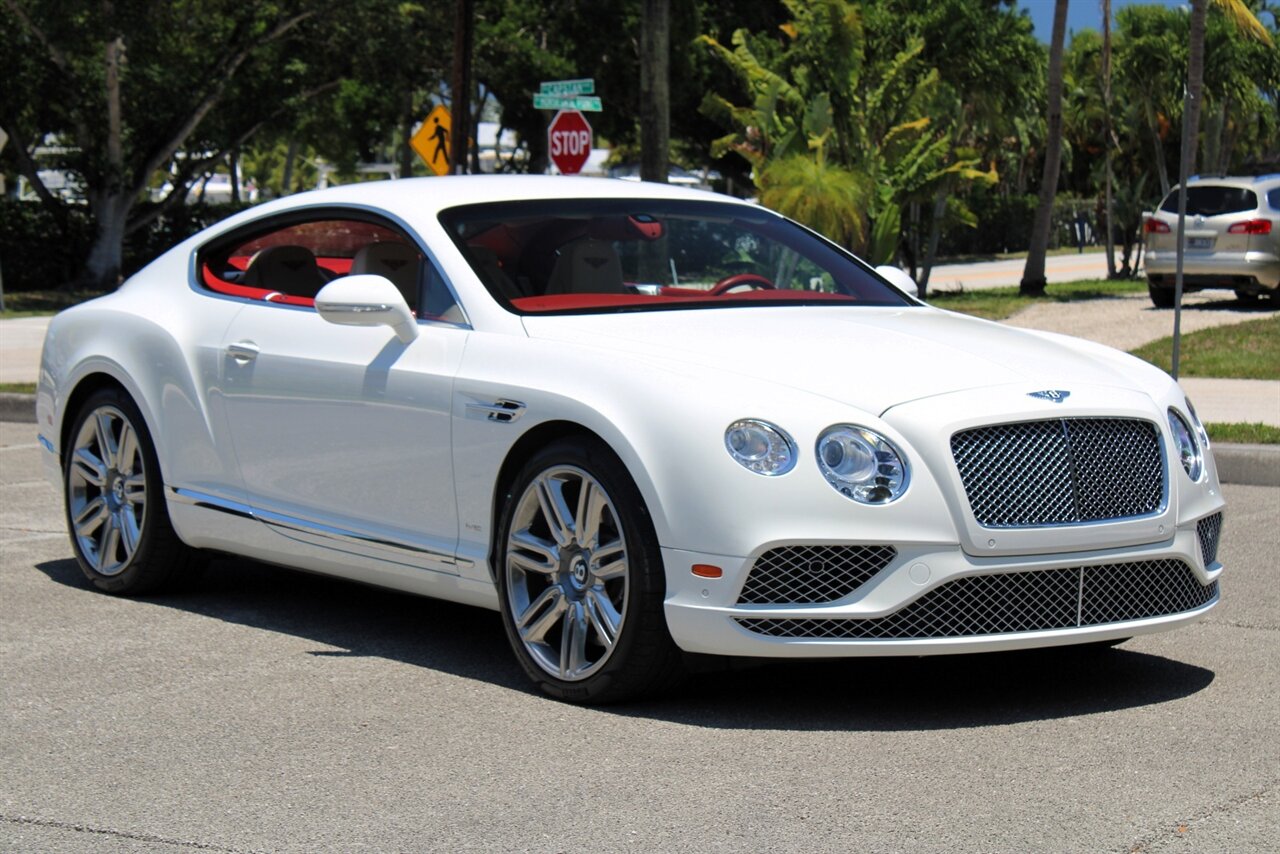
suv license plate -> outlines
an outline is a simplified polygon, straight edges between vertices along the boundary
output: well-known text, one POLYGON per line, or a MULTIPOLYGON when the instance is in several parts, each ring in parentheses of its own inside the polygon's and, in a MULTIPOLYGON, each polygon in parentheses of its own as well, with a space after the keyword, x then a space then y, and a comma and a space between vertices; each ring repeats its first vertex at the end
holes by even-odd
POLYGON ((1192 249, 1211 249, 1215 239, 1206 237, 1189 237, 1187 240, 1187 248, 1192 249))

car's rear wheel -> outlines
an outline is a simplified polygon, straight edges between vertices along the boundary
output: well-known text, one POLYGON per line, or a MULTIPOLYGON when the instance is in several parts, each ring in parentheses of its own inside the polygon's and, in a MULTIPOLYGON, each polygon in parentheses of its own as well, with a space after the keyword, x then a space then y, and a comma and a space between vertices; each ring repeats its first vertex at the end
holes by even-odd
POLYGON ((668 686, 680 673, 680 655, 668 633, 662 609, 665 581, 656 536, 639 492, 618 458, 599 441, 559 441, 541 450, 523 467, 506 496, 499 529, 501 537, 497 570, 504 623, 513 648, 524 670, 547 694, 573 702, 612 702, 654 693, 668 686))
POLYGON ((1148 280, 1148 290, 1150 299, 1154 306, 1158 308, 1170 308, 1174 307, 1175 293, 1173 288, 1160 285, 1149 279, 1148 280))
POLYGON ((181 542, 171 527, 164 501, 162 481, 156 452, 143 418, 133 401, 121 391, 109 388, 95 392, 82 405, 73 422, 63 460, 64 504, 74 553, 84 574, 98 589, 117 594, 139 594, 160 589, 200 562, 198 553, 181 542))

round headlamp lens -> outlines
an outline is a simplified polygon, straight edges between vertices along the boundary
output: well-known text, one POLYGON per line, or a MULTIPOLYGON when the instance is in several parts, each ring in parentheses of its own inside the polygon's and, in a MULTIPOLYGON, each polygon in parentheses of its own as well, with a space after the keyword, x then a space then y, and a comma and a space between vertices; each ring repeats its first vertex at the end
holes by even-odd
POLYGON ((1198 481, 1203 471, 1203 463, 1202 452, 1191 427, 1183 416, 1171 407, 1168 411, 1168 417, 1170 428, 1181 465, 1191 480, 1198 481))
POLYGON ((843 495, 863 504, 883 504, 893 501, 905 491, 908 480, 908 469, 904 458, 888 440, 873 431, 852 425, 836 425, 823 432, 817 443, 817 458, 820 471, 829 484, 843 495))
POLYGON ((784 474, 793 468, 796 457, 794 445, 788 435, 779 428, 766 422, 750 419, 733 422, 725 431, 725 445, 731 457, 749 471, 766 476, 775 476, 784 474))

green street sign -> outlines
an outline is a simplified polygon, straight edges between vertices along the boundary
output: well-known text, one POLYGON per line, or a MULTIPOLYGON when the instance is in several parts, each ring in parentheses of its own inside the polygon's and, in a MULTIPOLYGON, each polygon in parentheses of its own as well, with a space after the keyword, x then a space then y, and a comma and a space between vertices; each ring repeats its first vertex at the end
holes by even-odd
POLYGON ((594 79, 572 79, 574 80, 551 81, 541 82, 539 91, 541 95, 590 95, 594 93, 594 79))
POLYGON ((535 108, 551 110, 575 110, 591 112, 597 112, 602 111, 602 103, 600 97, 588 96, 573 96, 553 95, 541 93, 534 93, 533 98, 535 108))

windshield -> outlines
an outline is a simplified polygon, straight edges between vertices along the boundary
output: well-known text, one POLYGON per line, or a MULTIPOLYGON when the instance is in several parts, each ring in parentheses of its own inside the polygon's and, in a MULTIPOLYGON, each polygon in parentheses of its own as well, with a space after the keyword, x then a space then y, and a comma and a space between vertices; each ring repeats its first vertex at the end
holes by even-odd
POLYGON ((662 200, 546 200, 464 206, 443 211, 440 220, 496 300, 517 313, 637 311, 677 308, 710 308, 765 304, 905 306, 914 304, 856 259, 810 232, 766 210, 737 204, 662 200))

